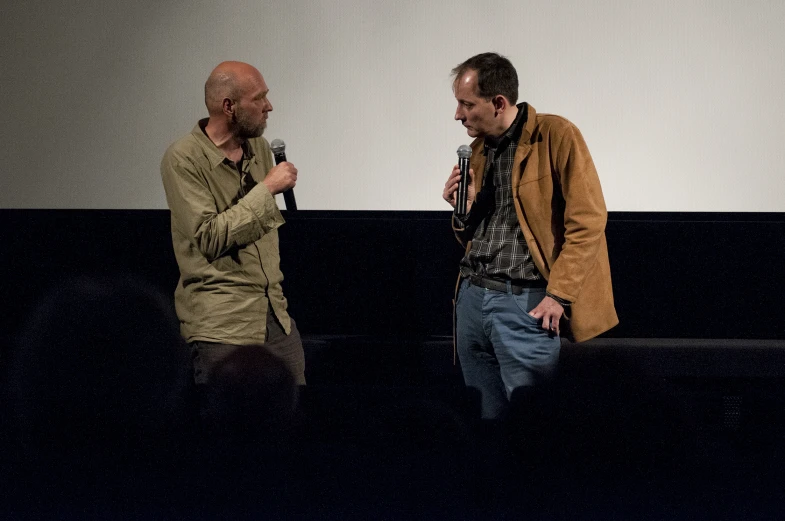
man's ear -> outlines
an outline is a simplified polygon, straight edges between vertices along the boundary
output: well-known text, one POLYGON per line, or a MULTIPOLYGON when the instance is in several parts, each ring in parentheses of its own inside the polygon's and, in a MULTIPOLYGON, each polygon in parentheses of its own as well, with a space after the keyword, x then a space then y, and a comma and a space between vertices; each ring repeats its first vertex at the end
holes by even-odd
POLYGON ((235 104, 233 100, 229 98, 224 98, 222 102, 222 105, 223 111, 226 115, 230 116, 234 114, 234 110, 235 104))
POLYGON ((503 95, 497 95, 492 98, 492 102, 494 106, 494 109, 498 112, 502 112, 509 107, 509 102, 503 95))

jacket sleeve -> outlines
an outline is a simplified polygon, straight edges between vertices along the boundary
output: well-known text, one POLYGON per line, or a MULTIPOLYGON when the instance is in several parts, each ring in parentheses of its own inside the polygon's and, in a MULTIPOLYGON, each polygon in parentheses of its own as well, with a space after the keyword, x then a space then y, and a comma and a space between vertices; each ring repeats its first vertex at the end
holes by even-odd
POLYGON ((549 292, 572 303, 577 299, 587 275, 597 261, 597 257, 604 235, 607 218, 607 212, 598 175, 587 146, 579 130, 574 125, 570 124, 557 147, 557 153, 554 163, 558 183, 561 189, 564 200, 564 241, 558 256, 551 268, 548 287, 549 292))
POLYGON ((452 218, 452 228, 458 242, 465 248, 472 239, 476 224, 473 227, 470 219, 462 220, 458 219, 453 213, 452 218))
POLYGON ((183 234, 187 236, 198 250, 211 262, 224 255, 235 247, 242 247, 258 240, 263 236, 281 226, 284 221, 273 196, 264 184, 260 182, 235 204, 222 212, 218 212, 214 197, 210 190, 205 177, 206 173, 186 158, 167 152, 162 161, 161 172, 167 200, 174 222, 183 234))

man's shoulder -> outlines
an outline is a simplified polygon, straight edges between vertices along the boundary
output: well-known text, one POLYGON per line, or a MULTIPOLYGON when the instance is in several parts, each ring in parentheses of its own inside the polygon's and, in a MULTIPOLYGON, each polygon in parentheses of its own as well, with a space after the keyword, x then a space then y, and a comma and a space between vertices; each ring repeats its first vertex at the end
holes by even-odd
POLYGON ((572 122, 563 116, 549 113, 536 113, 536 123, 540 130, 559 131, 563 132, 577 128, 572 122))
POLYGON ((172 153, 191 153, 205 150, 204 145, 195 134, 195 130, 189 132, 170 144, 167 150, 167 154, 172 153))
POLYGON ((565 117, 556 114, 538 113, 536 117, 536 124, 532 135, 537 136, 539 141, 545 140, 558 148, 566 144, 577 142, 581 142, 583 138, 581 133, 577 126, 565 117))
POLYGON ((164 154, 163 163, 178 164, 185 162, 192 163, 197 163, 204 162, 209 165, 209 151, 201 141, 196 137, 192 131, 170 144, 164 154))

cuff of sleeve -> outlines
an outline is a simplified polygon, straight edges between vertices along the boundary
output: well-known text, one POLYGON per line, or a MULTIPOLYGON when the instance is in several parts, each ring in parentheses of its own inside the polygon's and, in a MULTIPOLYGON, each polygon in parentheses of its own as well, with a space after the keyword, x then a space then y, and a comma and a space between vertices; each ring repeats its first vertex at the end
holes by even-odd
POLYGON ((241 200, 241 202, 246 202, 249 206, 262 230, 267 233, 278 228, 285 222, 275 200, 275 198, 264 183, 258 183, 255 187, 246 194, 241 200))

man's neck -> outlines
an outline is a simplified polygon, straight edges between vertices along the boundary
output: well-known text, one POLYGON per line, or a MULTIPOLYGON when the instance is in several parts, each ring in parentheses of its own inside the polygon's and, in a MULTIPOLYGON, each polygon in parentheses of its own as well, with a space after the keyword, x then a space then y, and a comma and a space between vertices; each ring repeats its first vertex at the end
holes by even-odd
POLYGON ((517 116, 519 108, 515 105, 511 105, 507 111, 506 110, 502 119, 503 123, 503 128, 498 137, 500 137, 507 132, 514 122, 517 116))
POLYGON ((507 132, 513 124, 518 114, 518 106, 513 105, 505 112, 501 121, 500 128, 496 135, 489 135, 484 138, 487 145, 495 147, 501 139, 507 132))
POLYGON ((207 136, 224 155, 232 161, 235 162, 239 161, 243 155, 243 141, 232 133, 226 126, 215 122, 211 117, 205 127, 204 131, 207 136))

